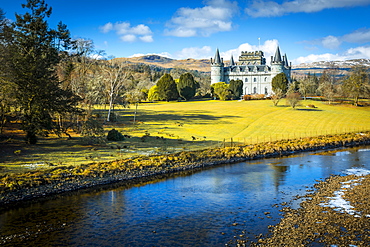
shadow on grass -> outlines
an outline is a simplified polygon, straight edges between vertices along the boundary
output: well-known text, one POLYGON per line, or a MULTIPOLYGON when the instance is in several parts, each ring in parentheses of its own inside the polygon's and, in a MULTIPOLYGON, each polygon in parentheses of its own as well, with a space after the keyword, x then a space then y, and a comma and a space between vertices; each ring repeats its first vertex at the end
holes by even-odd
POLYGON ((298 108, 295 110, 302 111, 324 111, 320 109, 309 108, 298 108))
MULTIPOLYGON (((155 122, 172 121, 184 123, 190 123, 194 122, 198 124, 206 124, 210 122, 219 121, 222 119, 241 118, 238 116, 228 115, 214 116, 214 114, 203 111, 197 110, 187 111, 189 112, 171 110, 167 111, 156 111, 152 110, 140 109, 137 113, 136 117, 138 121, 148 122, 155 122)), ((121 121, 125 121, 130 122, 133 118, 133 114, 132 109, 127 109, 121 110, 115 110, 115 114, 118 114, 121 121)), ((95 110, 94 112, 101 114, 104 114, 104 110, 95 110)), ((226 123, 233 123, 230 121, 222 121, 221 123, 225 124, 226 123)))

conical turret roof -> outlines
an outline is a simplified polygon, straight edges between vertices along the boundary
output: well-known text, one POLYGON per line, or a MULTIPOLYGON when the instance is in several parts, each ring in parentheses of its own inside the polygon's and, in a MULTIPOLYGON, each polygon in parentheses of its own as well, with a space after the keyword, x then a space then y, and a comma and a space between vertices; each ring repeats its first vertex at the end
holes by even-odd
POLYGON ((230 66, 235 66, 235 61, 234 63, 233 55, 231 55, 230 64, 230 66))
POLYGON ((289 66, 288 59, 286 53, 285 54, 285 66, 289 66))
POLYGON ((279 47, 278 45, 275 53, 274 60, 272 61, 277 62, 282 62, 282 60, 279 47))
POLYGON ((221 63, 221 58, 219 53, 219 49, 217 48, 214 60, 215 65, 216 64, 221 64, 222 62, 221 63))

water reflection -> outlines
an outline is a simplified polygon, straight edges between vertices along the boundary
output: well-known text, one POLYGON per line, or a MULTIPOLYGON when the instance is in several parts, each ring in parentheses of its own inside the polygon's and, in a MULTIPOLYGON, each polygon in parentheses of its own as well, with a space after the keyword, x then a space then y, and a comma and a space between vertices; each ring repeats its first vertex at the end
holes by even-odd
POLYGON ((155 181, 134 186, 112 186, 57 197, 51 200, 26 205, 3 212, 0 216, 0 243, 10 246, 125 246, 223 246, 235 236, 243 235, 252 239, 260 233, 266 233, 268 225, 277 223, 280 217, 279 210, 283 207, 275 205, 287 202, 296 207, 298 203, 292 200, 295 195, 302 194, 318 179, 322 179, 332 174, 337 174, 346 169, 354 167, 370 168, 370 149, 359 148, 332 152, 322 152, 317 155, 304 154, 293 157, 278 159, 268 159, 256 162, 248 162, 218 167, 197 172, 190 172, 182 176, 162 178, 155 181))

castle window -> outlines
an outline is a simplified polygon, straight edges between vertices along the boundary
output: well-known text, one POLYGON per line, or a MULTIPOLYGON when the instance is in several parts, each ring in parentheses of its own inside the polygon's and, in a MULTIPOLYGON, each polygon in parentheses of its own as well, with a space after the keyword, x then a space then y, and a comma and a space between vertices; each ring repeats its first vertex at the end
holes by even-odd
POLYGON ((257 92, 257 88, 255 86, 253 89, 253 93, 256 94, 257 92))
POLYGON ((265 93, 267 96, 268 92, 267 87, 265 87, 265 93))
POLYGON ((245 78, 245 82, 248 82, 248 78, 245 78))
POLYGON ((266 78, 265 76, 264 81, 267 82, 267 77, 266 78))
POLYGON ((252 80, 255 82, 258 80, 255 78, 252 80))

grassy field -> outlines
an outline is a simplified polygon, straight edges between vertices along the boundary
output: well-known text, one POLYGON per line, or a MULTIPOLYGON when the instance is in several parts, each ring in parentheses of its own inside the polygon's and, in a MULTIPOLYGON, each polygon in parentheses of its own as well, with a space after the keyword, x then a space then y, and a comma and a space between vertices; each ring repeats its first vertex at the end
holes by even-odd
MULTIPOLYGON (((52 137, 40 140, 39 144, 32 146, 27 146, 16 138, 1 142, 0 172, 11 172, 50 166, 50 162, 54 165, 73 165, 98 161, 105 161, 134 156, 205 148, 226 145, 230 145, 231 139, 235 143, 246 144, 281 139, 290 139, 308 136, 313 136, 366 130, 370 130, 370 107, 356 107, 349 105, 329 105, 325 102, 308 100, 302 101, 300 106, 296 109, 286 106, 284 99, 277 108, 268 100, 259 101, 204 101, 144 103, 139 106, 137 116, 137 124, 133 124, 134 109, 115 109, 118 116, 118 122, 104 126, 106 131, 114 128, 132 137, 120 142, 108 142, 104 144, 94 145, 84 144, 80 137, 69 140, 52 137), (315 108, 307 108, 309 104, 317 106, 315 108)), ((96 113, 104 114, 103 109, 95 109, 96 113)))

